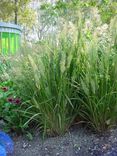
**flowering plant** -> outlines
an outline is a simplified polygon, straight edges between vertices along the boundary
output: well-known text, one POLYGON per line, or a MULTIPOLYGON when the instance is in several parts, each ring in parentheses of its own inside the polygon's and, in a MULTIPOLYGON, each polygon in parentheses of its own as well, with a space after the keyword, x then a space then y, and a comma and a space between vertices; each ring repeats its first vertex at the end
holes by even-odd
POLYGON ((2 128, 8 131, 11 130, 11 129, 16 131, 17 130, 21 129, 23 124, 22 125, 22 120, 20 111, 22 102, 20 98, 16 96, 16 92, 13 88, 13 83, 10 81, 6 81, 1 83, 0 84, 0 119, 4 121, 5 122, 5 126, 3 127, 2 128))

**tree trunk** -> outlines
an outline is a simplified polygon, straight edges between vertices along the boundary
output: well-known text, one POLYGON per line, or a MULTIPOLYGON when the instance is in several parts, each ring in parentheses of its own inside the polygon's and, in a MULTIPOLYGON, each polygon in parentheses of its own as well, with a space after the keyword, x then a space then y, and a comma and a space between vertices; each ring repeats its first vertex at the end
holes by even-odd
POLYGON ((15 0, 15 11, 14 9, 15 16, 14 23, 17 24, 18 22, 18 0, 15 0))

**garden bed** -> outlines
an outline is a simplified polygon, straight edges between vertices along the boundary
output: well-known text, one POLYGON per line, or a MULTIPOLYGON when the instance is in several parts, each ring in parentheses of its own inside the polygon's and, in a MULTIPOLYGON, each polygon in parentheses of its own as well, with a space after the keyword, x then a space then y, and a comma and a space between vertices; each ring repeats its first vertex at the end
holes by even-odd
POLYGON ((35 132, 35 135, 32 141, 30 141, 25 137, 27 136, 20 136, 18 137, 14 135, 13 138, 14 138, 15 146, 15 154, 14 156, 58 156, 116 156, 117 154, 117 128, 115 128, 101 135, 92 133, 89 129, 88 131, 87 128, 84 128, 80 126, 75 126, 70 129, 70 131, 63 136, 56 137, 52 137, 46 138, 43 140, 41 135, 39 133, 35 132))
MULTIPOLYGON (((22 43, 22 47, 19 52, 13 55, 0 55, 0 129, 10 134, 14 141, 15 145, 15 152, 14 156, 92 156, 117 156, 117 128, 109 129, 116 126, 117 126, 117 26, 117 16, 109 16, 114 14, 115 4, 113 0, 113 5, 107 0, 104 2, 82 1, 72 0, 72 2, 62 2, 59 0, 53 5, 43 5, 38 9, 45 12, 42 17, 45 30, 49 25, 49 28, 41 39, 32 41, 29 39, 31 35, 28 29, 24 32, 21 43, 22 43), (44 25, 44 21, 46 18, 46 22, 44 25), (110 14, 107 16, 107 11, 110 14), (111 9, 107 9, 109 6, 111 9)), ((1 54, 4 52, 4 46, 7 49, 11 48, 13 43, 10 42, 10 46, 4 43, 8 43, 7 37, 3 42, 2 40, 3 36, 1 36, 1 54)), ((41 23, 40 14, 39 15, 39 24, 35 23, 36 30, 41 23)), ((8 152, 6 147, 5 147, 7 153, 12 153, 10 149, 8 152)), ((10 145, 7 141, 4 142, 8 145, 10 145)), ((18 6, 16 2, 16 11, 18 6)), ((35 32, 34 27, 32 32, 35 32)), ((24 28, 27 27, 27 23, 24 28)))

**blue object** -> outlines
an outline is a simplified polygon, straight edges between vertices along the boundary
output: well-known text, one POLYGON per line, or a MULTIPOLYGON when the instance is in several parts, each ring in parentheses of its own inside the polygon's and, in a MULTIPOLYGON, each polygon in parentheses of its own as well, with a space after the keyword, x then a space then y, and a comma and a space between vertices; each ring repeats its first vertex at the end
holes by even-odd
MULTIPOLYGON (((2 149, 2 146, 4 150, 5 148, 6 154, 13 154, 14 148, 14 144, 12 140, 9 136, 9 135, 5 133, 0 131, 0 145, 2 149)), ((2 151, 0 148, 0 156, 7 156, 5 155, 1 155, 1 151, 2 151)))
POLYGON ((6 151, 3 146, 0 145, 0 156, 6 156, 6 151))

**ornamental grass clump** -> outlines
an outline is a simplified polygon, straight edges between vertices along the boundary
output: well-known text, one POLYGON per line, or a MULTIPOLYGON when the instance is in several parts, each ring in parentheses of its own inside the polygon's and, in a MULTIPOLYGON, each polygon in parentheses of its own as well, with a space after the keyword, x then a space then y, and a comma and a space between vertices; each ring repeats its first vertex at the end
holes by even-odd
POLYGON ((107 43, 103 45, 99 42, 95 35, 89 42, 86 46, 85 49, 86 54, 87 52, 87 59, 85 60, 86 66, 85 73, 81 76, 80 81, 80 86, 82 94, 82 98, 80 100, 82 104, 81 112, 81 116, 89 123, 91 127, 93 127, 96 131, 101 132, 105 130, 109 127, 113 125, 117 122, 117 51, 115 41, 115 36, 112 36, 111 41, 110 43, 107 43))
POLYGON ((26 127, 32 123, 40 128, 43 132, 43 134, 58 135, 65 133, 74 121, 78 120, 88 123, 95 131, 101 132, 105 130, 109 127, 115 124, 117 120, 117 60, 116 31, 115 20, 113 20, 107 32, 106 30, 108 36, 110 37, 108 41, 103 41, 107 38, 100 38, 96 32, 90 32, 90 36, 87 38, 82 28, 83 21, 79 18, 78 27, 78 34, 76 31, 76 35, 75 39, 67 34, 60 34, 58 39, 55 34, 55 37, 50 39, 39 45, 39 51, 34 49, 30 51, 25 49, 25 53, 22 53, 15 61, 11 69, 9 74, 14 83, 16 87, 18 97, 20 97, 24 101, 23 108, 24 109, 19 111, 23 113, 24 119, 26 116, 26 121, 22 127, 26 127))
POLYGON ((72 42, 72 41, 62 37, 58 42, 49 42, 49 45, 45 43, 45 48, 41 50, 45 50, 40 54, 36 53, 31 53, 23 56, 18 60, 18 66, 14 68, 14 72, 15 76, 13 76, 14 81, 16 84, 19 91, 20 96, 22 97, 24 101, 28 101, 29 105, 25 112, 29 115, 29 119, 25 124, 25 125, 31 122, 29 121, 34 121, 34 123, 38 124, 44 134, 56 135, 60 135, 66 132, 74 120, 77 115, 80 106, 78 101, 75 96, 77 88, 75 91, 74 87, 74 83, 78 80, 78 75, 83 72, 82 66, 79 66, 82 57, 78 56, 78 49, 77 44, 72 42))

